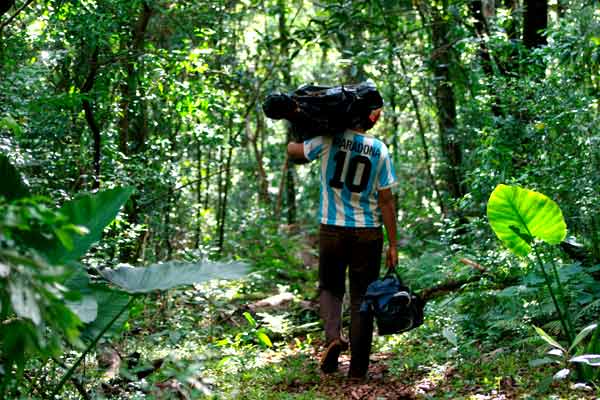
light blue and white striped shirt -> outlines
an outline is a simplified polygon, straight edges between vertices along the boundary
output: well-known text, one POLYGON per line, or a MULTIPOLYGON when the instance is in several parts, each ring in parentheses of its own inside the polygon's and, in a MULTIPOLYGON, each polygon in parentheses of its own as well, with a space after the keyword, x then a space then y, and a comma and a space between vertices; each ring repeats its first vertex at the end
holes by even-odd
POLYGON ((321 180, 319 219, 322 224, 350 227, 378 227, 382 225, 381 211, 378 205, 378 191, 397 185, 397 178, 393 168, 387 146, 381 141, 371 136, 348 129, 345 133, 331 137, 327 136, 320 136, 304 141, 304 156, 311 161, 321 156, 321 180))

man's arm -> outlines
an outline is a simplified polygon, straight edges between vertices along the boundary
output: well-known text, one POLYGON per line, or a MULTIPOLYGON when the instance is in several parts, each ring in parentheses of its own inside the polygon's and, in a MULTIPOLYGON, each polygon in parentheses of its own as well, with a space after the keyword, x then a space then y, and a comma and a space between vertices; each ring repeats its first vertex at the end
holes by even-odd
POLYGON ((290 159, 294 161, 308 161, 305 156, 304 153, 304 145, 301 141, 301 143, 289 142, 287 148, 287 153, 290 159))
POLYGON ((382 213, 383 222, 387 233, 389 244, 386 255, 386 266, 391 269, 395 267, 398 261, 397 248, 397 236, 396 217, 394 199, 391 189, 388 188, 378 191, 378 203, 382 213))

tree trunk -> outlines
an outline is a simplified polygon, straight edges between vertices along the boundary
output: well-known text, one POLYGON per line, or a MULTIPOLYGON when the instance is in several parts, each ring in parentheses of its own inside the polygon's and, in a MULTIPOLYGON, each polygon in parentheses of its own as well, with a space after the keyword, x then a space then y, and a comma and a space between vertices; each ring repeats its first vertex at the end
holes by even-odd
POLYGON ((206 157, 205 165, 206 170, 205 189, 205 194, 203 207, 205 210, 208 209, 210 202, 210 186, 211 180, 210 182, 211 174, 211 156, 212 152, 208 151, 206 157))
POLYGON ((513 40, 517 39, 519 35, 518 35, 516 19, 514 15, 518 8, 519 4, 518 5, 519 0, 503 0, 503 4, 506 9, 510 11, 510 22, 505 28, 508 39, 512 41, 513 40))
POLYGON ((220 236, 221 228, 220 224, 221 220, 221 210, 223 206, 223 185, 224 163, 224 149, 225 143, 221 143, 223 144, 219 148, 217 164, 218 162, 217 190, 217 203, 216 210, 217 230, 216 234, 218 238, 220 236))
POLYGON ((289 166, 290 162, 286 152, 281 172, 281 177, 278 189, 278 193, 275 204, 275 208, 274 212, 275 220, 279 220, 281 214, 281 210, 283 201, 283 196, 284 186, 287 174, 287 170, 289 166))
POLYGON ((224 243, 224 235, 226 223, 228 195, 230 187, 231 173, 231 164, 233 152, 233 146, 229 145, 228 152, 225 169, 225 181, 223 197, 219 227, 218 252, 220 254, 222 254, 224 243))
POLYGON ((459 199, 466 193, 463 186, 462 167, 462 151, 456 123, 456 106, 449 66, 452 62, 450 51, 451 47, 449 40, 450 29, 447 11, 447 2, 444 2, 444 8, 441 13, 431 7, 430 12, 433 20, 432 29, 432 39, 434 50, 431 57, 433 62, 434 84, 435 89, 434 94, 437 111, 438 127, 441 150, 445 163, 444 172, 448 193, 454 199, 459 199))
POLYGON ((493 76, 493 70, 491 56, 484 39, 489 36, 489 30, 486 18, 484 14, 483 6, 483 2, 478 0, 470 2, 469 6, 471 14, 475 20, 474 26, 476 35, 478 36, 479 48, 478 53, 482 63, 482 68, 487 76, 493 76))
POLYGON ((92 133, 93 147, 93 168, 94 172, 93 189, 98 189, 100 186, 101 160, 101 132, 99 127, 95 120, 92 104, 90 98, 90 93, 95 81, 96 76, 98 72, 98 60, 99 50, 97 46, 93 49, 90 59, 89 66, 89 71, 85 81, 80 90, 83 95, 82 105, 86 121, 92 133))
POLYGON ((172 256, 173 248, 170 240, 171 234, 171 223, 170 216, 171 206, 173 195, 173 189, 170 185, 168 192, 166 203, 165 218, 164 222, 165 228, 164 227, 165 236, 164 240, 165 242, 165 246, 167 250, 166 260, 170 260, 172 256))
POLYGON ((557 15, 559 19, 560 19, 564 17, 568 8, 568 2, 565 0, 557 0, 557 15))
POLYGON ((196 203, 196 230, 195 235, 194 248, 199 248, 201 239, 201 215, 202 193, 202 156, 201 145, 199 137, 196 137, 197 154, 197 162, 196 166, 197 170, 196 203))
MULTIPOLYGON (((423 153, 423 157, 428 178, 432 189, 438 201, 441 213, 445 215, 447 211, 432 171, 431 158, 428 144, 427 143, 423 121, 418 101, 415 94, 413 93, 410 81, 407 86, 410 99, 413 106, 419 129, 419 136, 423 153)), ((404 76, 408 76, 408 74, 402 57, 400 54, 399 59, 402 70, 404 76)))
POLYGON ((548 4, 547 0, 524 0, 525 11, 524 12, 523 23, 524 27, 523 32, 523 42, 526 47, 530 49, 542 46, 547 43, 546 38, 541 31, 546 29, 548 24, 548 4))
POLYGON ((15 0, 5 0, 4 2, 0 3, 0 17, 1 17, 10 10, 13 6, 15 2, 15 0))
POLYGON ((264 167, 262 150, 259 146, 263 135, 264 125, 261 113, 257 111, 256 116, 256 127, 254 135, 251 132, 249 119, 250 115, 249 113, 246 119, 246 133, 256 159, 257 164, 256 177, 258 181, 259 191, 259 200, 262 204, 269 205, 270 203, 270 197, 268 191, 268 181, 266 172, 264 167))
MULTIPOLYGON (((280 51, 281 57, 284 61, 283 68, 283 77, 284 83, 287 88, 291 88, 291 76, 290 72, 291 68, 291 61, 289 58, 289 46, 288 48, 289 34, 286 19, 286 2, 283 0, 278 0, 279 16, 279 32, 281 43, 280 51)), ((296 214, 295 183, 293 165, 294 164, 288 163, 288 167, 286 170, 286 189, 287 211, 287 220, 288 224, 293 224, 296 220, 296 214)), ((292 140, 291 133, 291 128, 288 124, 286 138, 286 144, 292 140)))
MULTIPOLYGON (((129 45, 122 46, 122 51, 127 52, 127 59, 125 69, 126 73, 126 77, 120 86, 121 98, 120 102, 121 118, 118 124, 119 128, 119 151, 126 155, 129 154, 131 123, 131 104, 136 94, 137 84, 137 71, 136 64, 139 59, 139 53, 143 48, 146 31, 148 24, 153 12, 146 2, 143 2, 141 11, 138 19, 132 31, 132 39, 129 45)), ((145 133, 146 125, 144 122, 145 116, 145 112, 141 112, 142 120, 138 125, 135 134, 133 135, 134 143, 134 148, 137 152, 142 148, 145 141, 145 133)))

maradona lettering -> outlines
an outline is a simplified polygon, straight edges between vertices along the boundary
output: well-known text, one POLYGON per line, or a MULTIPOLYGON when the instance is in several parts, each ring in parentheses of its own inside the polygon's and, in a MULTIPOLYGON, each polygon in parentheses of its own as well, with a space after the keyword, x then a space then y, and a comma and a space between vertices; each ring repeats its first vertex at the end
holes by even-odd
POLYGON ((375 148, 372 146, 359 142, 355 142, 351 140, 346 139, 343 137, 334 137, 334 145, 339 147, 340 149, 357 153, 361 153, 373 157, 380 157, 380 150, 375 148))

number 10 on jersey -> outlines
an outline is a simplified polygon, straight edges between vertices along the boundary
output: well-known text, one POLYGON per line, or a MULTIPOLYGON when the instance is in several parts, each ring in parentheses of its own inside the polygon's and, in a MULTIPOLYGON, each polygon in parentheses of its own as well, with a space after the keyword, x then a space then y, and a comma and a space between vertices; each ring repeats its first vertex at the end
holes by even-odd
POLYGON ((341 180, 344 172, 344 167, 349 153, 345 151, 338 151, 334 157, 335 167, 333 176, 329 181, 329 185, 334 188, 343 189, 344 183, 350 192, 359 193, 365 190, 368 184, 372 165, 370 160, 367 156, 360 155, 350 156, 344 181, 341 180))

